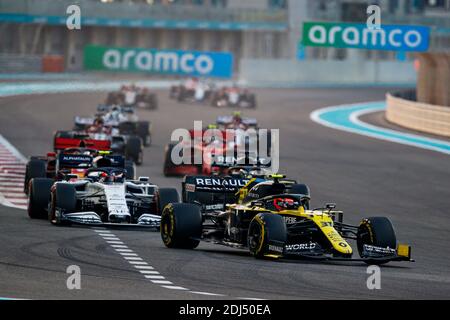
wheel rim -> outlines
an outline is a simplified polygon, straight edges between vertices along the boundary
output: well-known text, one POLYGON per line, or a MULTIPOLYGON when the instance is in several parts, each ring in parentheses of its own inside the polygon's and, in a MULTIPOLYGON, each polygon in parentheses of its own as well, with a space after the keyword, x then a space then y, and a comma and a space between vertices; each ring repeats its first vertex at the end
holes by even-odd
POLYGON ((164 243, 167 244, 171 242, 171 239, 170 232, 173 228, 170 217, 170 215, 166 214, 164 215, 163 216, 161 222, 161 232, 162 238, 164 243))
POLYGON ((250 251, 256 254, 258 254, 263 240, 262 237, 263 237, 262 228, 260 224, 258 223, 253 223, 249 231, 249 247, 250 251))
POLYGON ((360 230, 358 231, 357 238, 358 239, 357 244, 358 249, 359 253, 362 253, 363 252, 363 248, 365 244, 372 244, 372 243, 370 235, 370 231, 369 231, 367 226, 363 225, 365 226, 360 227, 360 230))
POLYGON ((29 217, 32 217, 32 211, 31 204, 33 200, 32 193, 31 194, 32 190, 31 184, 28 189, 29 195, 28 204, 27 209, 29 217))

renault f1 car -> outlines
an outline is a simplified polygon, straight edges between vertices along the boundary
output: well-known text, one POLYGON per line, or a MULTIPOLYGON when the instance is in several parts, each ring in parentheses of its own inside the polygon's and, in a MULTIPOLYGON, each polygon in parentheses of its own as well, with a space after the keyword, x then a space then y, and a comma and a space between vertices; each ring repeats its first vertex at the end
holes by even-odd
POLYGON ((140 121, 133 108, 127 107, 104 105, 99 105, 97 108, 97 115, 90 117, 84 117, 76 116, 74 120, 74 131, 83 132, 89 131, 91 128, 95 128, 96 123, 99 122, 114 135, 137 136, 142 139, 144 146, 151 146, 151 123, 148 121, 140 121))
POLYGON ((158 108, 158 102, 157 95, 151 92, 149 88, 142 87, 138 87, 133 84, 129 86, 122 86, 119 91, 109 92, 105 101, 105 105, 119 105, 129 107, 137 107, 146 109, 150 110, 154 110, 158 108))
POLYGON ((31 218, 47 217, 52 224, 68 224, 137 227, 135 226, 158 228, 160 223, 160 214, 162 210, 168 203, 179 203, 179 197, 176 189, 168 188, 159 188, 150 182, 147 177, 141 177, 137 180, 125 180, 124 170, 119 168, 105 168, 89 168, 85 178, 81 179, 69 175, 63 180, 54 182, 50 179, 44 178, 35 178, 30 181, 28 212, 31 218))
POLYGON ((390 220, 384 217, 364 218, 358 226, 348 225, 343 222, 343 212, 335 210, 335 204, 328 204, 322 208, 312 210, 309 208, 310 192, 307 186, 285 178, 281 175, 272 175, 264 178, 196 177, 186 178, 184 188, 183 203, 176 203, 167 205, 162 213, 160 229, 162 240, 166 247, 192 249, 198 247, 200 240, 247 250, 257 258, 271 258, 294 257, 329 260, 360 261, 370 264, 382 264, 391 261, 412 261, 410 245, 398 244, 394 230, 390 220), (347 240, 355 240, 360 259, 353 259, 353 249, 347 240))
POLYGON ((83 178, 89 168, 96 167, 111 167, 122 168, 126 170, 126 177, 129 179, 135 179, 135 164, 131 161, 125 160, 123 156, 112 156, 109 151, 99 151, 94 149, 84 148, 67 148, 56 153, 51 151, 45 156, 31 156, 26 166, 24 181, 24 192, 28 195, 29 183, 32 178, 47 178, 55 180, 61 180, 67 174, 71 174, 83 178))

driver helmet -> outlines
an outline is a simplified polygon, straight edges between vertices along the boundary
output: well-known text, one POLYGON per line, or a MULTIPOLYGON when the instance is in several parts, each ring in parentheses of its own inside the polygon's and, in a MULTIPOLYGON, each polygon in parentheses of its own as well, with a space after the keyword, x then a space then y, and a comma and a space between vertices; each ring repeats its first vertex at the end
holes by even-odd
POLYGON ((93 160, 93 166, 97 168, 108 167, 110 167, 112 164, 110 159, 100 155, 100 156, 95 157, 93 160))
POLYGON ((98 181, 98 182, 105 183, 118 182, 122 182, 123 180, 123 173, 116 174, 115 172, 110 173, 103 171, 99 171, 101 172, 95 172, 89 177, 97 177, 98 181))
POLYGON ((237 111, 233 113, 233 122, 237 123, 241 123, 242 121, 242 119, 241 112, 237 111))
POLYGON ((299 202, 291 198, 276 198, 273 200, 273 204, 275 208, 279 211, 290 210, 294 210, 298 209, 299 205, 300 205, 299 202))
POLYGON ((94 126, 99 127, 104 125, 104 121, 102 117, 100 116, 98 116, 94 121, 94 126))

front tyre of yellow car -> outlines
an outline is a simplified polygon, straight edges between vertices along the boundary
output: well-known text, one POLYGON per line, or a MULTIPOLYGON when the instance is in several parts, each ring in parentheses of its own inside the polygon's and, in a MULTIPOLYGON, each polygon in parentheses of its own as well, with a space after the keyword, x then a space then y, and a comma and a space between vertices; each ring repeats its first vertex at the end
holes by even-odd
MULTIPOLYGON (((358 228, 357 237, 357 244, 358 250, 360 257, 363 257, 363 248, 364 244, 378 247, 396 249, 397 244, 396 235, 393 226, 391 222, 388 218, 384 217, 370 217, 362 220, 358 228)), ((383 264, 388 261, 372 260, 367 260, 366 263, 369 264, 383 264)))
POLYGON ((285 222, 282 216, 270 213, 260 213, 251 220, 248 231, 248 245, 250 253, 257 258, 263 258, 268 257, 277 258, 282 256, 282 252, 272 250, 270 246, 275 246, 278 248, 284 248, 287 238, 287 231, 285 222))
POLYGON ((196 248, 199 244, 199 238, 201 238, 202 230, 202 216, 200 208, 198 205, 183 203, 171 203, 166 206, 162 212, 160 229, 161 237, 165 246, 169 248, 192 249, 196 248))

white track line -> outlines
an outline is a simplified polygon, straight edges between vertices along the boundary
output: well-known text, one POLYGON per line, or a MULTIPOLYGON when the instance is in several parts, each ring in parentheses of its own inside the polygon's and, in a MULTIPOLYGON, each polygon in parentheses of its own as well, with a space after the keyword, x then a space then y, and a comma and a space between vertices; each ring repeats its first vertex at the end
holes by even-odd
POLYGON ((161 275, 145 275, 143 276, 147 279, 165 279, 165 277, 161 275))
POLYGON ((142 270, 146 269, 150 269, 152 270, 154 269, 153 267, 148 265, 142 266, 137 265, 137 266, 134 267, 138 269, 144 269, 142 270))
POLYGON ((143 259, 139 257, 136 256, 136 257, 123 256, 124 259, 130 261, 143 261, 143 259))
POLYGON ((121 241, 106 241, 107 243, 112 244, 120 244, 124 245, 125 244, 121 241))
MULTIPOLYGON (((175 285, 172 281, 167 280, 166 277, 140 257, 133 250, 128 248, 116 235, 111 232, 96 228, 94 230, 98 236, 102 237, 121 257, 130 264, 148 281, 165 289, 184 291, 198 295, 209 296, 226 297, 225 294, 205 292, 203 291, 197 291, 191 290, 185 287, 175 285), (122 244, 111 244, 119 242, 122 244), (114 241, 108 239, 118 239, 114 241)), ((246 298, 249 299, 254 299, 252 298, 246 298)), ((259 299, 254 298, 255 300, 259 299)))
POLYGON ((148 263, 144 261, 127 261, 131 264, 136 265, 148 265, 148 263))
POLYGON ((139 272, 145 275, 148 274, 160 274, 158 271, 154 270, 140 270, 139 272))
POLYGON ((190 293, 201 295, 212 296, 226 296, 223 294, 219 294, 206 292, 196 291, 190 291, 190 293))
POLYGON ((161 287, 168 289, 174 290, 178 290, 189 291, 189 289, 182 287, 178 286, 162 285, 161 287))
MULTIPOLYGON (((126 258, 127 257, 137 257, 137 254, 133 252, 120 252, 118 253, 126 258)), ((141 258, 137 259, 137 260, 141 260, 139 259, 141 258)))
POLYGON ((174 284, 170 281, 166 280, 151 280, 152 283, 159 284, 163 284, 167 285, 170 284, 174 284))
POLYGON ((123 253, 121 252, 125 253, 129 252, 133 252, 134 251, 130 249, 120 248, 113 248, 120 253, 123 253))

